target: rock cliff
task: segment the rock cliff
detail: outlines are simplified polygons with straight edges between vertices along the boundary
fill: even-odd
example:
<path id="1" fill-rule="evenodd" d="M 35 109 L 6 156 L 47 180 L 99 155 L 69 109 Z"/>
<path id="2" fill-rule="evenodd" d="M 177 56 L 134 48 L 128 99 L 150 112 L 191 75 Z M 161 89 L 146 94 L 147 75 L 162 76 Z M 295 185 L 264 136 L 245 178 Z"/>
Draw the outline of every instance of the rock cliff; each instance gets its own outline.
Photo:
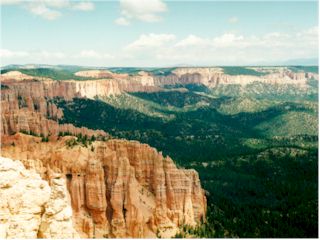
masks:
<path id="1" fill-rule="evenodd" d="M 50 177 L 49 183 L 41 179 L 40 175 L 34 171 L 26 170 L 21 162 L 12 160 L 7 158 L 0 157 L 0 238 L 77 238 L 79 236 L 73 227 L 72 218 L 72 211 L 69 194 L 66 188 L 65 181 L 58 173 Z"/>
<path id="2" fill-rule="evenodd" d="M 307 80 L 312 78 L 319 79 L 317 74 L 301 72 L 293 72 L 285 68 L 276 68 L 276 70 L 272 71 L 271 70 L 264 75 L 259 76 L 249 75 L 229 75 L 224 73 L 222 68 L 217 68 L 213 67 L 211 68 L 179 68 L 175 69 L 172 73 L 166 76 L 155 76 L 155 84 L 159 86 L 167 85 L 182 84 L 188 84 L 195 83 L 202 84 L 210 88 L 214 88 L 220 85 L 229 85 L 233 84 L 242 85 L 246 85 L 251 84 L 255 82 L 261 82 L 266 84 L 289 85 L 294 85 L 301 88 L 307 88 Z"/>
<path id="3" fill-rule="evenodd" d="M 53 97 L 62 97 L 68 100 L 72 100 L 73 97 L 77 96 L 67 82 L 65 87 L 57 86 L 47 86 L 47 82 L 32 81 L 18 81 L 1 82 L 6 84 L 7 88 L 1 90 L 1 120 L 0 133 L 4 135 L 10 135 L 22 131 L 45 136 L 56 136 L 63 132 L 67 132 L 75 135 L 81 133 L 82 135 L 93 136 L 108 136 L 103 130 L 91 130 L 84 127 L 79 128 L 74 126 L 71 124 L 59 124 L 58 121 L 63 117 L 63 112 L 55 104 L 50 101 Z"/>
<path id="4" fill-rule="evenodd" d="M 96 141 L 88 148 L 78 145 L 69 148 L 66 143 L 73 137 L 63 137 L 58 141 L 46 143 L 42 143 L 39 138 L 22 134 L 3 137 L 2 152 L 3 156 L 21 160 L 26 167 L 34 169 L 45 179 L 52 179 L 51 174 L 60 174 L 65 178 L 70 195 L 73 212 L 73 222 L 81 237 L 133 237 L 137 238 L 146 237 L 173 237 L 179 230 L 179 226 L 186 224 L 194 226 L 204 220 L 206 211 L 206 199 L 197 174 L 194 170 L 178 169 L 170 158 L 166 157 L 149 146 L 135 141 L 117 140 L 110 140 L 106 142 Z M 42 218 L 47 219 L 46 214 Z"/>

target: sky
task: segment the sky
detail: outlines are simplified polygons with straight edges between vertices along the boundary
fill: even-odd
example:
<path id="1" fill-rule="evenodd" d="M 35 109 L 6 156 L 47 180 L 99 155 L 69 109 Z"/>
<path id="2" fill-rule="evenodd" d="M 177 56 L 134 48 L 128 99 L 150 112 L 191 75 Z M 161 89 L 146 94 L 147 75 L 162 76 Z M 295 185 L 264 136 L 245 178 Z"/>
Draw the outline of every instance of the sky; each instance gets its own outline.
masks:
<path id="1" fill-rule="evenodd" d="M 0 50 L 1 66 L 12 64 L 59 64 L 112 67 L 164 67 L 185 65 L 190 66 L 244 65 L 275 64 L 294 59 L 303 59 L 318 58 L 318 1 L 192 1 L 136 0 L 102 1 L 40 0 L 29 1 L 13 0 L 1 0 L 1 46 Z"/>

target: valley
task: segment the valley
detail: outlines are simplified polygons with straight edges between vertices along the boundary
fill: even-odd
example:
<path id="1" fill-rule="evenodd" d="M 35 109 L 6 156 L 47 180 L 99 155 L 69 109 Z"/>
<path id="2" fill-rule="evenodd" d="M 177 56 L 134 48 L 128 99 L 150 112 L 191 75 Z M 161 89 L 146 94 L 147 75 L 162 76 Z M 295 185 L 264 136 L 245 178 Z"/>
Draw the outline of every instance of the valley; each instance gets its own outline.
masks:
<path id="1" fill-rule="evenodd" d="M 122 236 L 144 237 L 149 236 L 176 237 L 316 237 L 318 230 L 318 192 L 318 68 L 297 66 L 283 67 L 232 67 L 174 68 L 107 68 L 95 69 L 73 66 L 52 66 L 39 67 L 9 66 L 1 71 L 1 116 L 2 156 L 20 160 L 36 159 L 63 173 L 67 178 L 68 174 L 85 174 L 84 168 L 78 166 L 69 156 L 78 156 L 84 164 L 96 158 L 100 161 L 95 169 L 103 178 L 118 171 L 114 166 L 121 165 L 126 178 L 138 178 L 128 182 L 149 189 L 150 195 L 160 200 L 144 200 L 152 205 L 161 206 L 169 213 L 164 217 L 147 211 L 142 218 L 134 209 L 145 208 L 133 202 L 122 208 L 111 202 L 112 211 L 107 207 L 110 203 L 105 204 L 93 197 L 99 207 L 90 207 L 90 203 L 84 204 L 80 212 L 83 219 L 97 223 L 100 236 Z M 111 200 L 114 180 L 106 179 L 102 189 L 107 189 L 106 198 Z M 175 189 L 185 181 L 189 182 L 183 189 L 185 202 L 180 202 L 180 195 L 171 196 L 169 191 L 178 192 L 183 190 Z M 164 175 L 155 170 L 159 164 L 165 169 L 174 169 L 172 174 Z M 163 183 L 166 188 L 166 200 L 162 199 L 156 190 Z M 130 169 L 130 165 L 135 168 L 145 163 L 145 169 L 140 180 L 138 171 Z M 134 228 L 133 215 L 138 214 L 140 230 Z M 126 199 L 140 194 L 127 192 L 125 186 L 122 191 Z M 193 177 L 182 178 L 182 171 L 192 171 Z M 65 146 L 67 138 L 78 138 L 69 147 Z M 85 237 L 93 237 L 92 227 L 88 227 Z M 63 157 L 52 153 L 52 148 L 58 148 Z M 91 179 L 77 184 L 91 186 Z M 163 179 L 151 183 L 149 177 L 158 174 L 154 179 Z M 114 160 L 109 160 L 109 150 L 115 154 Z M 72 201 L 77 198 L 69 187 Z M 76 229 L 85 232 L 78 221 Z M 195 204 L 198 199 L 204 199 L 199 207 Z M 122 165 L 123 156 L 130 160 Z M 174 189 L 168 189 L 168 185 L 172 185 Z M 77 150 L 83 154 L 76 155 Z"/>

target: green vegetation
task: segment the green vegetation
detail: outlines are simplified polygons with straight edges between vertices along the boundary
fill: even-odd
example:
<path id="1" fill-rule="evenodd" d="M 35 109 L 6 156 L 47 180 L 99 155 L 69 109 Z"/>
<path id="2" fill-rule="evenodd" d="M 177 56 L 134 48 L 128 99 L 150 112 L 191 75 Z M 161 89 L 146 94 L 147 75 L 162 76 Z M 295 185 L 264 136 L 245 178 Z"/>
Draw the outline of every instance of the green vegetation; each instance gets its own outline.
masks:
<path id="1" fill-rule="evenodd" d="M 235 100 L 234 98 L 230 98 L 229 100 L 224 102 L 220 105 L 219 110 L 221 113 L 228 114 L 237 114 L 243 112 L 257 112 L 266 110 L 271 107 L 275 105 L 280 104 L 280 101 L 264 99 L 258 99 L 251 97 L 239 97 Z"/>
<path id="2" fill-rule="evenodd" d="M 214 161 L 205 166 L 198 162 L 193 166 L 199 173 L 204 188 L 210 193 L 207 200 L 209 205 L 207 226 L 214 226 L 215 233 L 209 228 L 208 232 L 196 234 L 200 237 L 204 236 L 209 237 L 267 237 L 316 237 L 318 224 L 317 211 L 317 187 L 318 162 L 316 150 L 303 151 L 292 148 L 271 148 L 271 149 L 248 155 L 242 155 L 222 161 Z"/>
<path id="3" fill-rule="evenodd" d="M 259 125 L 257 125 L 257 129 L 259 129 L 266 133 L 269 136 L 275 136 L 273 135 L 282 136 L 288 136 L 286 137 L 293 136 L 302 134 L 313 135 L 317 135 L 318 129 L 318 119 L 316 114 L 311 112 L 298 112 L 292 111 L 276 117 L 268 122 L 265 122 Z M 272 128 L 269 127 L 272 126 Z"/>
<path id="4" fill-rule="evenodd" d="M 232 75 L 245 75 L 262 76 L 267 74 L 265 73 L 256 71 L 252 69 L 244 67 L 227 66 L 223 66 L 225 67 L 222 67 L 225 74 Z"/>
<path id="5" fill-rule="evenodd" d="M 102 129 L 116 137 L 137 140 L 147 143 L 173 158 L 178 165 L 188 168 L 195 168 L 199 173 L 202 185 L 207 192 L 208 214 L 206 222 L 194 229 L 184 225 L 178 237 L 317 237 L 318 231 L 318 189 L 318 150 L 317 119 L 318 109 L 316 83 L 308 91 L 286 86 L 274 86 L 257 83 L 248 85 L 240 90 L 240 86 L 224 86 L 209 90 L 200 85 L 178 85 L 173 87 L 189 89 L 183 92 L 174 88 L 170 91 L 153 93 L 133 93 L 99 100 L 75 99 L 70 102 L 59 99 L 54 100 L 64 110 L 64 117 L 62 121 L 95 129 Z"/>
<path id="6" fill-rule="evenodd" d="M 39 137 L 41 136 L 37 134 L 32 131 L 28 131 L 23 129 L 19 131 L 24 134 L 34 136 Z"/>
<path id="7" fill-rule="evenodd" d="M 78 134 L 77 134 L 75 138 L 72 138 L 66 141 L 66 145 L 71 148 L 77 145 L 79 145 L 83 146 L 87 148 L 89 146 L 93 144 L 91 143 L 97 139 L 93 136 L 90 139 L 87 135 L 83 135 L 80 133 Z M 66 133 L 62 133 L 58 135 L 61 136 L 68 136 L 64 134 Z M 93 146 L 90 147 L 91 151 L 95 150 L 94 149 Z"/>
<path id="8" fill-rule="evenodd" d="M 34 68 L 32 69 L 9 69 L 3 70 L 0 72 L 5 73 L 13 70 L 17 70 L 24 74 L 37 77 L 50 78 L 54 80 L 67 80 L 71 79 L 78 80 L 85 80 L 90 78 L 80 77 L 74 75 L 75 71 L 73 71 L 65 69 L 45 68 Z"/>
<path id="9" fill-rule="evenodd" d="M 317 101 L 318 97 L 317 86 L 317 81 L 309 81 L 309 85 L 313 87 L 305 90 L 295 87 L 296 86 L 284 85 L 283 86 L 277 85 L 265 84 L 260 82 L 256 82 L 245 86 L 235 85 L 220 85 L 213 89 L 212 88 L 211 95 L 218 97 L 223 96 L 234 97 L 238 98 L 241 97 L 256 98 L 257 100 L 280 101 Z"/>
<path id="10" fill-rule="evenodd" d="M 157 92 L 149 93 L 147 94 L 143 92 L 139 92 L 131 93 L 133 96 L 160 104 L 162 106 L 172 106 L 180 108 L 182 108 L 189 105 L 193 105 L 198 103 L 201 102 L 205 102 L 207 103 L 211 101 L 211 99 L 207 97 L 191 92 L 187 92 L 175 91 L 166 92 L 160 91 L 162 92 Z"/>
<path id="11" fill-rule="evenodd" d="M 24 129 L 20 130 L 21 133 L 37 137 L 40 137 L 41 138 L 41 142 L 48 142 L 49 140 L 50 133 L 48 136 L 45 136 L 41 133 L 40 135 L 32 131 L 22 130 Z"/>
<path id="12" fill-rule="evenodd" d="M 127 73 L 130 75 L 134 75 L 139 73 L 137 72 L 144 71 L 149 72 L 157 76 L 166 76 L 170 74 L 176 68 L 144 68 L 126 67 L 125 68 L 119 67 L 115 67 L 111 68 L 108 68 L 108 70 L 113 72 L 116 73 Z"/>
<path id="13" fill-rule="evenodd" d="M 319 70 L 318 66 L 289 66 L 291 67 L 287 67 L 292 71 L 297 72 L 305 72 L 318 73 L 319 71 Z"/>
<path id="14" fill-rule="evenodd" d="M 177 84 L 175 85 L 165 85 L 164 88 L 169 89 L 184 88 L 192 92 L 201 92 L 209 94 L 212 91 L 209 88 L 202 84 Z"/>
<path id="15" fill-rule="evenodd" d="M 0 84 L 0 89 L 2 90 L 9 89 L 9 87 L 8 86 L 4 84 Z"/>

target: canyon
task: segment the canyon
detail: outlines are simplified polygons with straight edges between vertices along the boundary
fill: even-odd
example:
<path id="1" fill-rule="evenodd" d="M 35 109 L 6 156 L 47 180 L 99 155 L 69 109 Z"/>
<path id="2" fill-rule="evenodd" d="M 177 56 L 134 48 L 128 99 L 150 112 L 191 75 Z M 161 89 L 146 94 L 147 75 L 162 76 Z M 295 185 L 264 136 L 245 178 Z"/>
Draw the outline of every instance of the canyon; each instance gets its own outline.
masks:
<path id="1" fill-rule="evenodd" d="M 167 76 L 155 75 L 149 72 L 141 71 L 135 74 L 119 73 L 115 73 L 105 70 L 93 70 L 81 71 L 74 73 L 74 76 L 79 76 L 93 78 L 88 80 L 65 80 L 57 81 L 46 77 L 32 76 L 22 73 L 17 70 L 7 72 L 1 75 L 1 123 L 0 134 L 12 134 L 21 131 L 31 132 L 37 135 L 52 136 L 56 136 L 63 132 L 68 132 L 76 135 L 81 133 L 88 136 L 102 136 L 107 138 L 108 134 L 101 130 L 93 130 L 82 127 L 78 128 L 68 124 L 59 124 L 59 119 L 63 118 L 63 112 L 54 103 L 51 99 L 60 98 L 70 102 L 74 98 L 79 98 L 96 99 L 120 95 L 124 93 L 137 92 L 149 92 L 170 91 L 170 89 L 163 88 L 169 85 L 202 84 L 210 89 L 214 89 L 219 86 L 236 85 L 245 86 L 258 82 L 270 85 L 281 86 L 292 86 L 300 90 L 305 92 L 309 90 L 308 80 L 313 79 L 318 80 L 318 74 L 309 72 L 294 72 L 287 69 L 288 68 L 262 68 L 261 73 L 266 74 L 261 76 L 245 75 L 229 75 L 224 73 L 222 68 L 177 68 L 173 70 Z M 183 91 L 184 87 L 179 90 Z"/>
<path id="2" fill-rule="evenodd" d="M 71 105 L 77 98 L 100 101 L 108 97 L 115 97 L 130 93 L 146 93 L 170 92 L 188 93 L 187 84 L 203 86 L 210 90 L 223 86 L 235 85 L 243 87 L 259 82 L 267 85 L 284 87 L 288 86 L 298 89 L 302 92 L 309 92 L 309 80 L 318 80 L 318 74 L 310 72 L 295 72 L 285 68 L 253 68 L 259 75 L 231 75 L 224 72 L 223 68 L 176 68 L 167 73 L 156 74 L 151 71 L 141 70 L 135 73 L 118 73 L 107 70 L 84 70 L 75 72 L 74 76 L 88 79 L 78 79 L 54 80 L 49 77 L 28 75 L 18 69 L 1 74 L 1 127 L 0 195 L 3 200 L 0 206 L 0 237 L 5 238 L 103 238 L 107 237 L 118 238 L 153 238 L 157 237 L 168 238 L 176 236 L 184 226 L 197 227 L 207 221 L 207 197 L 201 185 L 197 171 L 178 168 L 170 157 L 163 154 L 147 144 L 123 139 L 114 139 L 106 130 L 88 128 L 83 125 L 80 118 L 75 123 L 63 122 L 66 111 L 57 105 L 56 99 L 61 99 Z M 35 199 L 35 195 L 41 195 L 40 199 Z M 27 224 L 31 218 L 33 224 Z M 195 92 L 199 96 L 204 94 Z"/>
<path id="3" fill-rule="evenodd" d="M 57 141 L 41 142 L 41 138 L 18 133 L 14 135 L 2 137 L 2 156 L 7 158 L 18 159 L 29 169 L 38 173 L 42 178 L 50 183 L 57 181 L 55 175 L 60 176 L 67 184 L 57 183 L 69 190 L 63 192 L 64 196 L 70 194 L 72 210 L 72 217 L 74 226 L 79 235 L 86 238 L 119 237 L 149 238 L 160 237 L 172 237 L 179 232 L 179 226 L 185 225 L 194 226 L 205 221 L 206 207 L 206 200 L 204 191 L 201 187 L 198 174 L 193 170 L 178 169 L 174 164 L 171 158 L 165 157 L 150 146 L 134 141 L 121 140 L 95 141 L 91 146 L 86 147 L 80 144 L 69 148 L 67 142 L 74 138 L 70 136 L 63 137 Z M 50 220 L 50 214 L 44 214 L 37 218 Z M 41 234 L 42 237 L 58 236 Z M 17 213 L 13 218 L 18 218 L 21 214 Z M 45 224 L 43 219 L 40 224 Z M 5 211 L 5 207 L 0 210 Z M 45 225 L 50 228 L 50 224 Z M 50 200 L 46 200 L 42 204 Z"/>
<path id="4" fill-rule="evenodd" d="M 114 80 L 62 81 L 32 77 L 15 72 L 1 75 L 1 165 L 1 181 L 5 181 L 0 187 L 1 196 L 6 196 L 1 206 L 1 236 L 5 238 L 19 237 L 26 238 L 77 238 L 130 237 L 139 238 L 172 237 L 179 233 L 181 226 L 186 225 L 195 227 L 205 221 L 206 209 L 206 198 L 196 171 L 192 170 L 178 169 L 170 157 L 166 157 L 149 146 L 135 141 L 119 140 L 107 140 L 110 136 L 102 130 L 94 130 L 69 124 L 60 124 L 59 120 L 63 117 L 63 112 L 51 100 L 57 96 L 70 101 L 74 98 L 92 98 L 114 94 L 118 94 L 122 91 L 154 90 L 159 88 L 145 84 L 119 83 Z M 75 135 L 85 136 L 97 140 L 84 145 L 76 141 Z M 7 175 L 16 180 L 9 184 L 3 177 Z M 26 219 L 32 219 L 33 224 L 29 225 Z M 10 199 L 15 197 L 16 201 L 9 204 Z M 40 199 L 34 199 L 36 195 L 41 195 Z"/>

